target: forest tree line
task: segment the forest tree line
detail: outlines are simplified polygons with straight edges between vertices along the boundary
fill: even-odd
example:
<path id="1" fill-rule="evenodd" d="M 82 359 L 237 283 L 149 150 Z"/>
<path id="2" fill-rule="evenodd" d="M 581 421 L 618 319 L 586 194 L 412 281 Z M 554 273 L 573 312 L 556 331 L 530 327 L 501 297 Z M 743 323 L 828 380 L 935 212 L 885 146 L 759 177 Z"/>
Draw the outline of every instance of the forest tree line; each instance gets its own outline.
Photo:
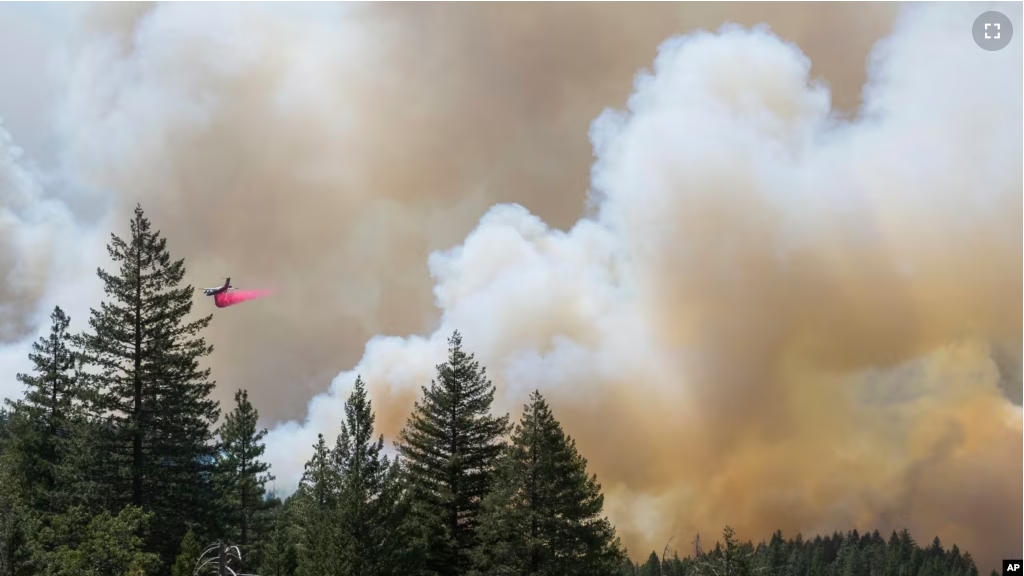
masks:
<path id="1" fill-rule="evenodd" d="M 150 575 L 191 576 L 202 551 L 216 541 L 236 545 L 243 554 L 236 571 L 265 576 L 519 576 L 745 576 L 757 574 L 799 576 L 977 576 L 978 570 L 970 555 L 936 540 L 922 549 L 905 530 L 885 539 L 879 534 L 838 533 L 825 537 L 784 539 L 781 533 L 757 545 L 738 541 L 730 527 L 707 553 L 697 544 L 688 556 L 654 552 L 642 563 L 632 562 L 604 513 L 601 486 L 539 392 L 532 393 L 518 422 L 490 412 L 495 390 L 482 366 L 464 349 L 458 331 L 451 336 L 447 358 L 423 392 L 395 443 L 399 457 L 387 457 L 363 380 L 356 378 L 337 438 L 317 437 L 298 489 L 284 501 L 268 490 L 270 467 L 263 459 L 265 432 L 245 390 L 237 391 L 231 411 L 222 419 L 210 371 L 200 364 L 213 351 L 201 335 L 213 317 L 191 319 L 193 287 L 183 286 L 185 263 L 170 257 L 165 240 L 137 206 L 126 240 L 112 234 L 107 249 L 118 271 L 97 270 L 106 296 L 82 333 L 70 333 L 70 319 L 59 306 L 52 311 L 50 332 L 32 345 L 32 374 L 18 374 L 25 395 L 0 409 L 0 576 L 49 575 L 139 576 Z"/>

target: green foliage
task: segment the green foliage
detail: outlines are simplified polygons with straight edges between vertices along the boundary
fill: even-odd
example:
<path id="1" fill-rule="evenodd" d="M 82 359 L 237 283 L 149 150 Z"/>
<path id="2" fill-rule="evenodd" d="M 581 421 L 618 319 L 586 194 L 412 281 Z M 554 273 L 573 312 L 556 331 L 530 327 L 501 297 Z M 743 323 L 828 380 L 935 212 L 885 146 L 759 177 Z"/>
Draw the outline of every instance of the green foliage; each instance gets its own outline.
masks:
<path id="1" fill-rule="evenodd" d="M 403 493 L 399 465 L 382 454 L 384 444 L 383 437 L 373 438 L 375 418 L 361 378 L 357 378 L 353 391 L 345 404 L 345 417 L 333 449 L 329 449 L 326 440 L 320 434 L 296 496 L 295 505 L 301 512 L 304 520 L 299 540 L 298 574 L 307 575 L 332 573 L 362 575 L 408 574 L 417 541 L 407 521 L 409 504 Z M 275 562 L 287 564 L 288 538 L 277 528 Z"/>
<path id="2" fill-rule="evenodd" d="M 186 323 L 192 307 L 192 286 L 179 287 L 185 273 L 184 262 L 171 260 L 165 242 L 137 206 L 130 226 L 131 232 L 127 242 L 113 234 L 107 252 L 120 269 L 116 275 L 98 269 L 108 299 L 90 313 L 90 330 L 77 339 L 91 369 L 88 373 L 92 392 L 91 412 L 105 421 L 101 439 L 102 465 L 93 468 L 95 482 L 111 496 L 113 509 L 129 503 L 155 512 L 160 519 L 148 548 L 157 552 L 170 563 L 190 521 L 208 527 L 213 494 L 211 480 L 214 458 L 211 427 L 220 413 L 216 403 L 208 397 L 214 385 L 209 379 L 209 370 L 199 368 L 199 360 L 213 351 L 198 334 L 210 323 L 210 316 Z"/>
<path id="3" fill-rule="evenodd" d="M 46 524 L 39 527 L 32 543 L 32 564 L 34 573 L 49 576 L 119 576 L 132 572 L 155 575 L 160 561 L 156 555 L 142 551 L 143 541 L 141 534 L 146 528 L 152 516 L 136 507 L 128 506 L 115 516 L 106 511 L 91 517 L 83 508 L 75 506 L 63 514 L 52 517 Z"/>
<path id="4" fill-rule="evenodd" d="M 200 555 L 202 551 L 193 531 L 190 529 L 186 533 L 181 543 L 178 554 L 172 567 L 171 576 L 193 576 L 193 572 Z"/>
<path id="5" fill-rule="evenodd" d="M 11 455 L 5 448 L 9 440 L 9 414 L 0 409 L 0 576 L 11 576 L 32 573 L 25 569 L 27 554 L 27 539 L 29 535 L 29 518 L 31 510 L 25 503 L 20 487 L 13 474 L 13 468 L 9 463 Z"/>
<path id="6" fill-rule="evenodd" d="M 759 570 L 764 566 L 758 565 L 755 570 L 754 561 L 755 550 L 751 543 L 740 543 L 735 536 L 735 531 L 727 525 L 723 531 L 723 543 L 718 543 L 713 551 L 696 559 L 692 566 L 692 571 L 697 574 L 727 574 L 733 576 L 748 576 Z"/>
<path id="7" fill-rule="evenodd" d="M 296 506 L 300 508 L 303 521 L 301 536 L 301 551 L 297 573 L 301 576 L 314 576 L 334 573 L 333 566 L 341 555 L 337 513 L 338 498 L 341 480 L 333 460 L 333 456 L 322 434 L 318 434 L 318 442 L 314 446 L 313 457 L 305 464 L 305 471 L 298 490 Z"/>
<path id="8" fill-rule="evenodd" d="M 512 436 L 511 444 L 499 462 L 493 487 L 483 503 L 479 533 L 482 544 L 477 555 L 477 567 L 482 574 L 569 576 L 616 575 L 624 557 L 613 527 L 602 515 L 603 499 L 596 477 L 587 475 L 586 461 L 578 452 L 572 438 L 566 436 L 539 392 L 534 392 Z"/>
<path id="9" fill-rule="evenodd" d="M 226 538 L 240 547 L 246 565 L 257 565 L 259 561 L 260 547 L 266 521 L 267 507 L 265 497 L 265 485 L 274 478 L 268 474 L 269 465 L 259 460 L 265 450 L 262 440 L 268 431 L 258 429 L 258 412 L 249 401 L 247 391 L 239 390 L 235 395 L 236 407 L 227 416 L 219 432 L 221 446 L 218 456 L 218 492 L 222 495 L 220 521 Z"/>
<path id="10" fill-rule="evenodd" d="M 657 554 L 653 550 L 647 560 L 640 568 L 639 571 L 640 576 L 661 576 L 662 570 L 661 562 Z"/>
<path id="11" fill-rule="evenodd" d="M 62 499 L 68 492 L 63 464 L 69 452 L 69 440 L 73 420 L 78 416 L 75 401 L 79 398 L 74 371 L 76 364 L 68 329 L 70 319 L 59 306 L 52 313 L 50 334 L 33 343 L 29 358 L 34 367 L 33 374 L 18 374 L 17 379 L 27 387 L 23 399 L 5 402 L 13 409 L 7 424 L 10 429 L 10 437 L 6 445 L 8 456 L 7 462 L 32 507 L 39 512 L 52 513 L 61 509 Z"/>
<path id="12" fill-rule="evenodd" d="M 294 517 L 296 499 L 294 497 L 281 504 L 271 508 L 270 532 L 258 573 L 262 576 L 293 576 L 297 573 L 299 561 L 298 557 L 299 543 L 302 535 L 301 528 L 302 520 Z"/>
<path id="13" fill-rule="evenodd" d="M 970 554 L 962 554 L 956 545 L 946 551 L 936 537 L 928 548 L 922 549 L 913 540 L 907 531 L 893 532 L 888 542 L 877 532 L 861 535 L 855 530 L 805 541 L 799 534 L 795 539 L 785 540 L 780 532 L 776 532 L 768 543 L 762 542 L 755 547 L 751 542 L 740 543 L 731 528 L 727 527 L 723 534 L 723 540 L 712 551 L 693 558 L 680 559 L 676 556 L 660 563 L 661 574 L 668 576 L 715 576 L 756 574 L 793 576 L 977 576 L 978 570 Z M 654 564 L 649 560 L 646 564 L 635 567 L 638 573 L 646 576 Z"/>
<path id="14" fill-rule="evenodd" d="M 481 503 L 490 486 L 495 463 L 504 446 L 502 438 L 508 431 L 508 416 L 494 417 L 489 413 L 495 390 L 477 361 L 462 350 L 460 334 L 456 331 L 449 340 L 449 354 L 447 362 L 437 367 L 437 378 L 428 389 L 423 387 L 423 398 L 417 402 L 407 425 L 401 433 L 398 448 L 404 460 L 409 488 L 419 505 L 414 508 L 415 520 L 427 536 L 426 569 L 441 575 L 458 575 L 467 573 L 472 563 L 472 552 L 477 544 L 476 531 Z"/>
<path id="15" fill-rule="evenodd" d="M 400 470 L 397 462 L 391 462 L 382 453 L 384 442 L 383 436 L 373 439 L 375 417 L 362 380 L 357 377 L 353 391 L 345 404 L 346 417 L 337 440 L 333 456 L 340 481 L 338 499 L 338 535 L 341 548 L 340 565 L 345 574 L 383 576 L 404 574 L 409 551 L 407 535 L 403 531 L 407 511 L 400 484 Z"/>

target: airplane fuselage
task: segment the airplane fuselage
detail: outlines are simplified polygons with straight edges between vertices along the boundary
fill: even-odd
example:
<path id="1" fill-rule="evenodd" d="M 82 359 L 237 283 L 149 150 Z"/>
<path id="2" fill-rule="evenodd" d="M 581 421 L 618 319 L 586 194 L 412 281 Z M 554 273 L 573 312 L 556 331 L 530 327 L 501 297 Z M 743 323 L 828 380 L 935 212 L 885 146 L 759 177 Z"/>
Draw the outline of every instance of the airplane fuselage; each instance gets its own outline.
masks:
<path id="1" fill-rule="evenodd" d="M 207 288 L 203 290 L 204 294 L 207 296 L 215 296 L 222 293 L 234 288 L 230 284 L 230 278 L 228 278 L 223 286 L 214 288 Z"/>

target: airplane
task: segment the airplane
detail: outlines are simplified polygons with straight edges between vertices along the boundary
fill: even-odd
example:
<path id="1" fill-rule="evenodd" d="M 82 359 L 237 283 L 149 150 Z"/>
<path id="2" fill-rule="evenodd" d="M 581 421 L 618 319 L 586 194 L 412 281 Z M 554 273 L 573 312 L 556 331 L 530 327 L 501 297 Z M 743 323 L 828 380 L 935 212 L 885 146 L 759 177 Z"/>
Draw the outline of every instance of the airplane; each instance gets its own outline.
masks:
<path id="1" fill-rule="evenodd" d="M 201 289 L 206 296 L 214 296 L 236 289 L 230 285 L 230 278 L 229 276 L 223 286 L 211 288 L 207 288 Z"/>

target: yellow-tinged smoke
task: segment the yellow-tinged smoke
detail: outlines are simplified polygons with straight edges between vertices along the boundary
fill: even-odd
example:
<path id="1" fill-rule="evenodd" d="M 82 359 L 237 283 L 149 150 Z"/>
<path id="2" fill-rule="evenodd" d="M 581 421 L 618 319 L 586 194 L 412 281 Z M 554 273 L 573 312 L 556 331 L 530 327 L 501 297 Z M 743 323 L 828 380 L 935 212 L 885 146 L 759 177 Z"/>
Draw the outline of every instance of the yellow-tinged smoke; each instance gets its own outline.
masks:
<path id="1" fill-rule="evenodd" d="M 843 122 L 832 117 L 828 90 L 810 81 L 808 58 L 766 30 L 731 28 L 677 38 L 663 45 L 652 72 L 640 75 L 626 111 L 604 113 L 594 124 L 593 215 L 561 233 L 517 205 L 496 205 L 458 247 L 431 256 L 435 298 L 443 313 L 441 327 L 429 337 L 372 339 L 356 369 L 339 375 L 330 392 L 311 401 L 305 424 L 279 427 L 268 437 L 280 480 L 295 482 L 306 454 L 293 452 L 319 432 L 336 430 L 346 392 L 358 372 L 369 382 L 385 435 L 395 436 L 414 397 L 443 355 L 444 336 L 459 328 L 499 388 L 499 408 L 516 411 L 530 389 L 541 389 L 603 482 L 611 516 L 627 544 L 643 553 L 670 537 L 715 532 L 726 522 L 748 537 L 761 538 L 778 528 L 809 533 L 851 528 L 891 530 L 907 526 L 921 539 L 936 535 L 974 552 L 985 567 L 1016 550 L 1021 538 L 1021 414 L 999 387 L 1004 379 L 992 347 L 1021 344 L 1021 56 L 1016 52 L 984 53 L 964 33 L 975 9 L 949 6 L 912 11 L 896 35 L 875 52 L 862 119 Z"/>
<path id="2" fill-rule="evenodd" d="M 325 382 L 358 360 L 364 343 L 376 334 L 426 333 L 438 326 L 427 262 L 430 253 L 459 243 L 491 205 L 516 201 L 559 229 L 571 226 L 583 209 L 592 155 L 586 128 L 605 106 L 620 106 L 628 95 L 634 73 L 650 63 L 658 45 L 670 35 L 733 20 L 749 26 L 764 21 L 812 55 L 816 73 L 830 80 L 838 104 L 850 112 L 858 105 L 867 49 L 890 28 L 896 4 L 759 3 L 436 4 L 96 4 L 71 38 L 59 112 L 66 168 L 82 183 L 119 194 L 121 213 L 110 220 L 119 229 L 138 200 L 170 240 L 173 255 L 186 258 L 192 283 L 210 287 L 230 275 L 237 286 L 281 286 L 276 303 L 217 318 L 209 335 L 217 350 L 212 366 L 226 403 L 242 385 L 269 420 L 301 417 L 309 398 L 323 390 Z"/>

